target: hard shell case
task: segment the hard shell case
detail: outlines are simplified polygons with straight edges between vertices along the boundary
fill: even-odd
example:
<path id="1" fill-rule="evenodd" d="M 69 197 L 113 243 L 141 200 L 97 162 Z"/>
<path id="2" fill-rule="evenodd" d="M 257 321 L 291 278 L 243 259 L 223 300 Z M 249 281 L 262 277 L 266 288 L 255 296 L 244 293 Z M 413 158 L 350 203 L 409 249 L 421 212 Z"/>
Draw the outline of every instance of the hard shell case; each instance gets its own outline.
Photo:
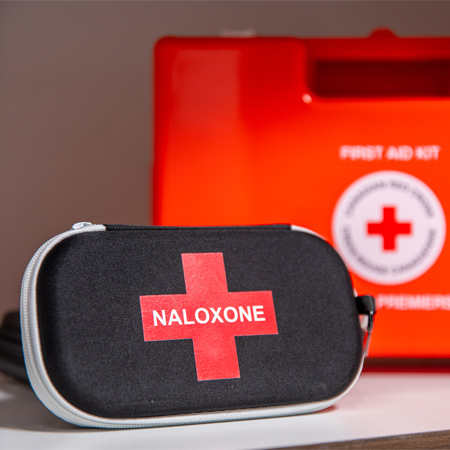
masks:
<path id="1" fill-rule="evenodd" d="M 288 225 L 198 228 L 121 226 L 81 223 L 48 241 L 35 253 L 24 274 L 21 296 L 21 325 L 26 367 L 33 389 L 47 408 L 66 421 L 82 426 L 113 428 L 149 427 L 283 416 L 311 412 L 328 407 L 349 391 L 359 376 L 364 358 L 363 343 L 365 332 L 361 312 L 372 318 L 374 309 L 355 295 L 349 274 L 340 257 L 326 241 L 308 230 Z"/>

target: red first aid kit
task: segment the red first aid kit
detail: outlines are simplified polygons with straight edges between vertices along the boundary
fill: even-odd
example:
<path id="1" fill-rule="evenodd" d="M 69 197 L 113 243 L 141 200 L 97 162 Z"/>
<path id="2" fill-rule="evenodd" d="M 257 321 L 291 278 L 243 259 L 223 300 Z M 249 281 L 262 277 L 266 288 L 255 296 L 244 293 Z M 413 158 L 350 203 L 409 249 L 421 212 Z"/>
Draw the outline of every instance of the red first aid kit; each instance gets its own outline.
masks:
<path id="1" fill-rule="evenodd" d="M 357 291 L 375 293 L 379 313 L 370 356 L 383 357 L 450 357 L 450 282 L 447 273 L 450 266 L 450 249 L 446 237 L 446 216 L 450 210 L 448 175 L 450 167 L 450 38 L 400 38 L 383 29 L 367 38 L 313 39 L 277 38 L 168 38 L 160 40 L 155 49 L 155 141 L 153 221 L 159 225 L 228 225 L 282 222 L 299 224 L 315 230 L 334 245 L 351 271 Z"/>

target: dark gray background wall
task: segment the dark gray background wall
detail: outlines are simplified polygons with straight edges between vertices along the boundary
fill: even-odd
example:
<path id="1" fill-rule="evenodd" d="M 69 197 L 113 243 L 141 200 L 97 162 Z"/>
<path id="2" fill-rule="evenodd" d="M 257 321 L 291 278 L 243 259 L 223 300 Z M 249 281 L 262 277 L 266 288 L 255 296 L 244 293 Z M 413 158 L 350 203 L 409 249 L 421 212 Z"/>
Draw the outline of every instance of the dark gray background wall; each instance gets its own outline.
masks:
<path id="1" fill-rule="evenodd" d="M 427 36 L 450 35 L 450 2 L 384 1 L 380 2 L 300 1 L 240 1 L 56 2 L 0 2 L 0 287 L 0 316 L 6 310 L 18 308 L 21 276 L 29 259 L 41 243 L 77 222 L 144 224 L 148 222 L 151 198 L 149 191 L 149 167 L 152 159 L 153 119 L 151 82 L 152 78 L 151 53 L 155 41 L 163 35 L 216 35 L 225 30 L 254 30 L 260 35 L 327 36 L 366 36 L 376 27 L 389 27 L 401 36 Z"/>

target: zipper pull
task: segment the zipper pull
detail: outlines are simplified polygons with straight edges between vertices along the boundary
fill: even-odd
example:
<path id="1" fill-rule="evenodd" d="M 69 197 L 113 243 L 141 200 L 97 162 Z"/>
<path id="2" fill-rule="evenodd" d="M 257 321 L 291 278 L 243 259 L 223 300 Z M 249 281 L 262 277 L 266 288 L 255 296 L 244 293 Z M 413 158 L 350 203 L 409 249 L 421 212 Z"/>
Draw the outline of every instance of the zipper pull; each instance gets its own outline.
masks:
<path id="1" fill-rule="evenodd" d="M 366 316 L 367 320 L 364 328 L 365 334 L 363 346 L 364 348 L 364 357 L 368 357 L 369 348 L 373 329 L 374 317 L 376 313 L 376 306 L 375 297 L 368 295 L 363 295 L 355 297 L 358 313 Z"/>
<path id="2" fill-rule="evenodd" d="M 90 222 L 78 222 L 72 225 L 71 230 L 77 230 L 94 225 Z"/>

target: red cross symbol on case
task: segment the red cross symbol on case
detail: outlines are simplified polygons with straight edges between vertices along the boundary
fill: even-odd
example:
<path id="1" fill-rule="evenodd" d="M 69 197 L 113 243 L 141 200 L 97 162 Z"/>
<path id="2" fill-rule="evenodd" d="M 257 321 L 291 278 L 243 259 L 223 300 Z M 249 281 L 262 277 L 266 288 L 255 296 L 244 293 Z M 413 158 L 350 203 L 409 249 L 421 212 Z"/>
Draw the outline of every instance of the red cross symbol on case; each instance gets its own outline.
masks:
<path id="1" fill-rule="evenodd" d="M 198 380 L 208 380 L 240 378 L 240 373 L 235 340 L 235 336 L 274 335 L 278 333 L 273 300 L 271 291 L 228 292 L 225 269 L 222 253 L 189 253 L 181 254 L 187 294 L 155 295 L 140 296 L 144 336 L 145 341 L 157 341 L 187 339 L 192 339 Z"/>
<path id="2" fill-rule="evenodd" d="M 383 249 L 386 251 L 396 251 L 396 237 L 400 234 L 407 235 L 411 235 L 411 223 L 405 222 L 401 223 L 396 221 L 396 207 L 383 207 L 383 218 L 381 222 L 377 223 L 367 223 L 367 231 L 369 235 L 381 235 L 383 239 Z"/>

